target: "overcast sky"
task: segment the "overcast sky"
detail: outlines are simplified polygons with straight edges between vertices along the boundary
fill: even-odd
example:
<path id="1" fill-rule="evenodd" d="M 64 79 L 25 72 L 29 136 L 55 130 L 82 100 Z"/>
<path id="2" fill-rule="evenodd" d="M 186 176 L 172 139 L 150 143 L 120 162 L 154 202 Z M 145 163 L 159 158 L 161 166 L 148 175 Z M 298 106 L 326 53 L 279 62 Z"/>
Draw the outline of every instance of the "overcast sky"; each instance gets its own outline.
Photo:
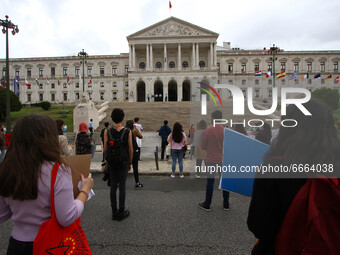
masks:
<path id="1" fill-rule="evenodd" d="M 0 0 L 0 19 L 4 19 L 7 13 L 13 23 L 19 26 L 20 32 L 14 36 L 10 33 L 10 57 L 46 57 L 75 55 L 84 48 L 89 55 L 109 55 L 129 52 L 126 36 L 145 28 L 171 16 L 179 18 L 194 24 L 213 31 L 219 34 L 218 45 L 222 45 L 224 41 L 231 42 L 231 47 L 237 47 L 245 49 L 260 49 L 268 47 L 274 43 L 284 50 L 340 50 L 340 0 L 240 0 L 236 1 L 224 0 L 171 0 L 172 8 L 170 12 L 168 0 L 74 0 Z M 0 42 L 0 58 L 5 58 L 5 36 L 1 33 Z"/>

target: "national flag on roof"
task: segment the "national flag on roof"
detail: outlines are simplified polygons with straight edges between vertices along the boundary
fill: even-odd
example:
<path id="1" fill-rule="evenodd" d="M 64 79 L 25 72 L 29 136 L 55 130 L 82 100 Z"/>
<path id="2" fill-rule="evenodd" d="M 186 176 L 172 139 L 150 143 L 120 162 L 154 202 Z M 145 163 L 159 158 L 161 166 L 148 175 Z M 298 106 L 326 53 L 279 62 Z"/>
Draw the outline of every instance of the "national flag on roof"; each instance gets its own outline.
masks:
<path id="1" fill-rule="evenodd" d="M 48 77 L 46 75 L 46 82 L 48 86 L 50 83 Z"/>
<path id="2" fill-rule="evenodd" d="M 27 87 L 31 87 L 31 86 L 28 82 L 26 78 L 25 79 L 25 84 Z"/>
<path id="3" fill-rule="evenodd" d="M 169 1 L 169 9 L 173 8 L 172 7 L 171 1 Z"/>
<path id="4" fill-rule="evenodd" d="M 277 78 L 281 78 L 286 76 L 286 72 L 284 71 L 276 75 Z"/>
<path id="5" fill-rule="evenodd" d="M 58 78 L 58 87 L 60 84 L 59 75 Z"/>
<path id="6" fill-rule="evenodd" d="M 297 73 L 295 73 L 289 77 L 289 80 L 292 80 L 297 78 Z"/>
<path id="7" fill-rule="evenodd" d="M 35 80 L 37 84 L 38 86 L 39 84 L 39 82 L 37 78 Z"/>
<path id="8" fill-rule="evenodd" d="M 14 79 L 14 93 L 17 95 L 15 96 L 19 96 L 19 78 L 17 75 Z"/>
<path id="9" fill-rule="evenodd" d="M 271 75 L 272 77 L 272 70 L 271 70 L 266 74 L 266 78 L 270 77 Z"/>
<path id="10" fill-rule="evenodd" d="M 332 75 L 329 75 L 325 80 L 325 81 L 329 81 L 332 80 Z"/>
<path id="11" fill-rule="evenodd" d="M 255 75 L 256 76 L 262 76 L 262 71 L 260 70 L 256 72 Z"/>
<path id="12" fill-rule="evenodd" d="M 339 76 L 335 78 L 334 82 L 335 84 L 339 83 Z"/>
<path id="13" fill-rule="evenodd" d="M 315 79 L 320 78 L 321 77 L 321 73 L 319 73 L 315 75 L 314 78 Z"/>
<path id="14" fill-rule="evenodd" d="M 302 76 L 301 75 L 301 80 L 304 81 L 304 80 L 309 78 L 309 73 L 306 74 Z"/>
<path id="15" fill-rule="evenodd" d="M 69 85 L 70 84 L 69 81 L 69 76 L 67 76 L 67 84 Z"/>

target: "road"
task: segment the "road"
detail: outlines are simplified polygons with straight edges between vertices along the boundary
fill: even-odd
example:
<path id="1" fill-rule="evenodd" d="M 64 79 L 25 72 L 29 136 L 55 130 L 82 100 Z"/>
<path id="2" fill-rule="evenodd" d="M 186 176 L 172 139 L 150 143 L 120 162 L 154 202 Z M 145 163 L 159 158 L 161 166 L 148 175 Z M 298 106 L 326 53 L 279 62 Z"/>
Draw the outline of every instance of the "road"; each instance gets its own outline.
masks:
<path id="1" fill-rule="evenodd" d="M 89 201 L 82 216 L 82 225 L 86 234 L 93 253 L 97 255 L 116 254 L 223 254 L 237 255 L 250 254 L 251 248 L 255 242 L 253 235 L 247 230 L 246 221 L 250 198 L 231 193 L 230 200 L 230 211 L 224 211 L 222 204 L 222 192 L 215 187 L 211 213 L 204 211 L 197 207 L 199 202 L 203 202 L 205 194 L 205 179 L 193 179 L 189 177 L 172 179 L 167 176 L 142 176 L 141 181 L 145 187 L 140 190 L 134 190 L 134 177 L 130 174 L 127 181 L 127 193 L 126 206 L 131 212 L 131 216 L 121 222 L 111 220 L 111 209 L 109 199 L 109 189 L 101 179 L 103 175 L 94 175 L 96 196 Z M 0 225 L 0 254 L 5 254 L 12 225 L 11 220 Z"/>

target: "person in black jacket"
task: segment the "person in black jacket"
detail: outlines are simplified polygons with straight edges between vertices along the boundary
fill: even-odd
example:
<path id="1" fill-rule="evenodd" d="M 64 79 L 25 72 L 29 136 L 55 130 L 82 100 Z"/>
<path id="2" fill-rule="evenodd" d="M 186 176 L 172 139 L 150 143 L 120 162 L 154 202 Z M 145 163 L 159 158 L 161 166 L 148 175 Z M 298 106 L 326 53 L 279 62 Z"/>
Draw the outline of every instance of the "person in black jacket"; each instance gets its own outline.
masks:
<path id="1" fill-rule="evenodd" d="M 272 146 L 264 157 L 264 165 L 279 166 L 279 165 L 288 166 L 292 164 L 301 164 L 304 166 L 310 166 L 320 164 L 333 164 L 334 171 L 328 173 L 332 176 L 339 177 L 340 161 L 340 144 L 337 138 L 336 130 L 333 117 L 331 111 L 324 103 L 313 99 L 303 105 L 313 115 L 305 116 L 295 105 L 291 105 L 287 108 L 286 125 L 291 118 L 299 123 L 294 127 L 280 127 L 279 134 Z M 305 183 L 307 178 L 315 173 L 309 171 L 309 175 L 306 173 L 295 173 L 291 174 L 283 173 L 277 173 L 267 176 L 272 178 L 264 179 L 257 175 L 254 182 L 253 193 L 249 209 L 247 223 L 249 229 L 259 241 L 252 251 L 253 255 L 275 255 L 275 241 L 280 228 L 288 209 L 297 193 Z M 327 173 L 321 173 L 328 177 Z"/>
<path id="2" fill-rule="evenodd" d="M 76 137 L 76 155 L 90 154 L 92 153 L 91 148 L 91 139 L 89 133 L 89 129 L 87 123 L 83 122 L 79 124 L 79 128 L 78 132 L 79 132 Z"/>
<path id="3" fill-rule="evenodd" d="M 167 142 L 168 137 L 171 132 L 171 128 L 168 125 L 168 121 L 166 120 L 164 120 L 164 125 L 160 128 L 158 132 L 159 136 L 161 136 L 162 141 L 161 146 L 161 160 L 164 160 L 164 156 L 166 147 L 168 144 L 168 140 Z M 169 158 L 169 156 L 166 156 L 167 161 Z"/>

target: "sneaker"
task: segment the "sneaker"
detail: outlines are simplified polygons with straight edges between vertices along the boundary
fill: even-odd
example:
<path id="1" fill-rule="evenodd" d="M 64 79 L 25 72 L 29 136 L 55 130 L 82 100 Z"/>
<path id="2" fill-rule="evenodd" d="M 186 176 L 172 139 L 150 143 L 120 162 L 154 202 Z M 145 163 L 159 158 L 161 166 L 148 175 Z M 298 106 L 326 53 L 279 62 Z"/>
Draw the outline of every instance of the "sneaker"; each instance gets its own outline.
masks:
<path id="1" fill-rule="evenodd" d="M 181 173 L 180 178 L 184 178 L 184 175 L 182 174 Z"/>
<path id="2" fill-rule="evenodd" d="M 138 189 L 143 188 L 143 184 L 139 183 L 136 183 L 135 185 L 135 189 Z"/>
<path id="3" fill-rule="evenodd" d="M 171 174 L 171 178 L 175 178 L 175 174 Z"/>
<path id="4" fill-rule="evenodd" d="M 204 203 L 200 203 L 199 205 L 199 209 L 200 208 L 208 212 L 210 212 L 211 208 L 210 210 L 210 207 L 206 206 Z"/>
<path id="5" fill-rule="evenodd" d="M 225 206 L 227 205 L 225 205 L 223 206 L 225 211 L 229 211 L 229 205 Z"/>
<path id="6" fill-rule="evenodd" d="M 119 213 L 117 220 L 120 221 L 122 221 L 130 215 L 130 214 L 129 210 L 124 210 L 123 212 Z"/>

